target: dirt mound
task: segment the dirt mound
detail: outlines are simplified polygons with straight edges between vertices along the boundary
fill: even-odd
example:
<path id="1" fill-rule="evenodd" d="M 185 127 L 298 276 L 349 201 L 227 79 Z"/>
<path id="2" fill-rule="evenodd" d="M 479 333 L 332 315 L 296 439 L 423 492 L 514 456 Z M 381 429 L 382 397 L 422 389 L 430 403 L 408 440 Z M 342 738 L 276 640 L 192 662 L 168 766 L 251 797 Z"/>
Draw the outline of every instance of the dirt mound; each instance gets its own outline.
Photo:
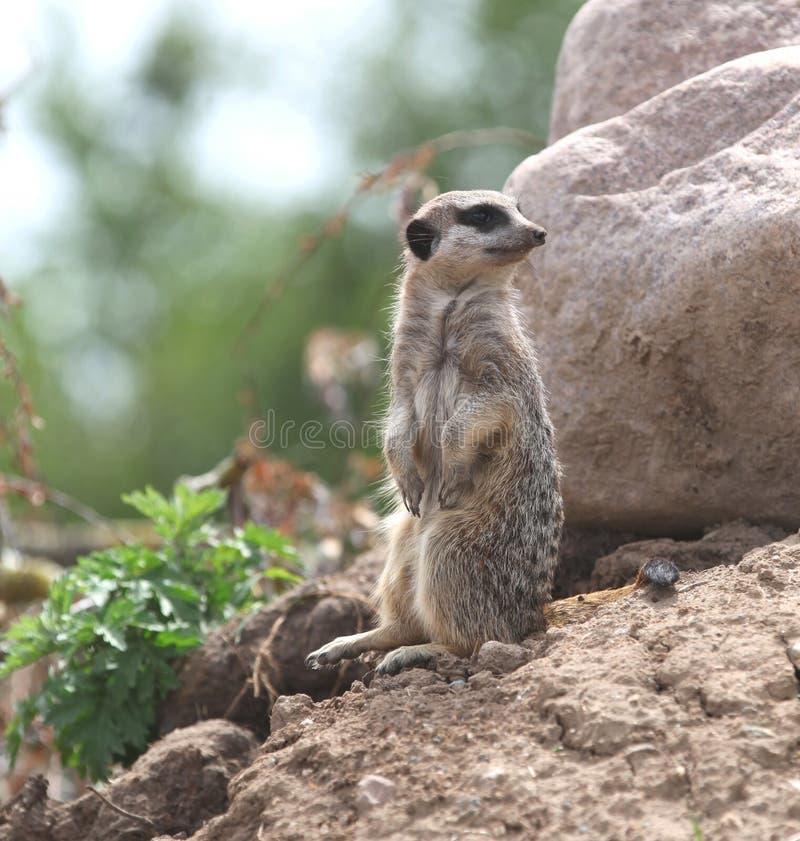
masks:
<path id="1" fill-rule="evenodd" d="M 18 797 L 4 807 L 0 834 L 1 841 L 148 841 L 159 833 L 190 834 L 211 817 L 225 810 L 228 803 L 227 786 L 234 774 L 248 766 L 258 745 L 250 733 L 226 721 L 206 721 L 193 727 L 176 731 L 160 741 L 136 762 L 130 770 L 112 782 L 104 792 L 105 800 L 91 792 L 73 802 L 62 804 L 47 800 L 47 783 L 40 777 L 30 778 Z M 118 809 L 107 805 L 108 800 Z"/>
<path id="2" fill-rule="evenodd" d="M 354 633 L 369 628 L 375 615 L 366 597 L 384 559 L 380 553 L 373 552 L 362 555 L 346 574 L 303 585 L 246 617 L 236 617 L 220 629 L 212 632 L 203 647 L 189 654 L 179 672 L 180 687 L 164 700 L 159 715 L 159 732 L 163 735 L 179 727 L 184 727 L 203 719 L 224 718 L 247 727 L 261 737 L 267 736 L 271 703 L 281 694 L 306 693 L 316 701 L 336 695 L 367 671 L 363 663 L 346 663 L 336 670 L 310 671 L 304 665 L 305 654 L 337 636 Z"/>
<path id="3" fill-rule="evenodd" d="M 230 807 L 191 837 L 193 841 L 248 841 L 252 839 L 496 837 L 686 841 L 698 826 L 706 838 L 785 841 L 800 823 L 800 705 L 794 659 L 800 634 L 800 547 L 796 539 L 752 551 L 739 565 L 686 574 L 674 593 L 658 599 L 644 593 L 611 605 L 585 624 L 552 630 L 520 647 L 492 645 L 472 663 L 447 663 L 441 673 L 417 670 L 355 686 L 343 696 L 316 704 L 302 696 L 280 699 L 273 710 L 273 733 L 252 764 L 229 784 Z M 497 664 L 516 670 L 502 677 L 491 672 Z"/>

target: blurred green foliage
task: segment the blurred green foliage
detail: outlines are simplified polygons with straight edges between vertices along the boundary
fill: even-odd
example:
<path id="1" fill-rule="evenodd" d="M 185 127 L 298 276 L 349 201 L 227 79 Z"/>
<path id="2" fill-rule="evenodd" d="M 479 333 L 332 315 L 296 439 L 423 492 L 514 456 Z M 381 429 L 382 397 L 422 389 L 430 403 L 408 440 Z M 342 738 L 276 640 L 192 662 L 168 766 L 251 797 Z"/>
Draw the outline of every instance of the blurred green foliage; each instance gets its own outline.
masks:
<path id="1" fill-rule="evenodd" d="M 27 278 L 13 278 L 27 305 L 13 342 L 47 428 L 37 436 L 38 461 L 48 481 L 109 514 L 117 514 L 122 489 L 149 483 L 168 489 L 177 475 L 202 472 L 227 452 L 250 420 L 273 408 L 278 420 L 326 419 L 325 409 L 303 379 L 303 347 L 309 332 L 319 325 L 364 329 L 384 339 L 398 250 L 389 197 L 367 199 L 341 236 L 329 242 L 270 308 L 245 351 L 235 350 L 237 338 L 270 278 L 292 257 L 303 234 L 313 229 L 350 194 L 354 180 L 310 202 L 263 206 L 222 195 L 202 182 L 187 162 L 184 138 L 212 94 L 233 86 L 258 88 L 270 83 L 270 57 L 237 52 L 200 22 L 176 15 L 155 33 L 125 91 L 85 83 L 67 33 L 47 61 L 46 76 L 37 93 L 35 113 L 46 140 L 74 178 L 70 205 L 40 243 L 38 265 Z M 391 15 L 382 35 L 341 56 L 337 73 L 319 80 L 330 125 L 344 136 L 356 173 L 374 169 L 400 150 L 452 130 L 507 125 L 546 135 L 555 63 L 563 33 L 581 0 L 518 0 L 424 3 L 419 0 L 386 0 Z M 453 152 L 435 161 L 430 172 L 442 190 L 500 186 L 516 164 L 533 149 L 494 147 Z M 308 450 L 293 442 L 285 456 L 336 483 L 345 469 L 346 452 L 336 449 Z M 281 125 L 269 125 L 264 132 L 280 132 Z"/>
<path id="2" fill-rule="evenodd" d="M 12 766 L 37 717 L 55 730 L 55 744 L 65 765 L 73 767 L 84 777 L 107 779 L 115 762 L 130 763 L 146 749 L 153 736 L 159 702 L 178 685 L 175 661 L 203 643 L 210 629 L 240 612 L 250 610 L 302 579 L 294 571 L 298 557 L 286 539 L 276 532 L 248 523 L 243 529 L 223 530 L 212 519 L 225 502 L 225 493 L 216 489 L 195 493 L 179 485 L 169 500 L 151 488 L 124 496 L 124 501 L 150 520 L 165 542 L 155 549 L 136 543 L 118 546 L 81 558 L 54 582 L 39 613 L 22 615 L 2 636 L 0 679 L 47 657 L 49 673 L 42 687 L 18 703 L 5 733 Z"/>

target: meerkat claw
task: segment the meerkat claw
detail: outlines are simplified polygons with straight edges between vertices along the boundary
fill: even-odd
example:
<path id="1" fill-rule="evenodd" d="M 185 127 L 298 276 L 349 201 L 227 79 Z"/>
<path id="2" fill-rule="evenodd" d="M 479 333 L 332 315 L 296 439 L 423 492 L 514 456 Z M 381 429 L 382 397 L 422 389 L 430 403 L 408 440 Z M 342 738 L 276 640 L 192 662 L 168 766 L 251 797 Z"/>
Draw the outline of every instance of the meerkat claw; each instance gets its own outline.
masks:
<path id="1" fill-rule="evenodd" d="M 308 655 L 305 659 L 304 663 L 306 668 L 312 670 L 319 670 L 322 668 L 322 664 L 318 658 L 316 654 L 313 653 Z"/>
<path id="2" fill-rule="evenodd" d="M 326 668 L 331 668 L 338 664 L 340 658 L 331 655 L 322 648 L 309 654 L 305 660 L 305 667 L 311 670 L 320 670 Z"/>

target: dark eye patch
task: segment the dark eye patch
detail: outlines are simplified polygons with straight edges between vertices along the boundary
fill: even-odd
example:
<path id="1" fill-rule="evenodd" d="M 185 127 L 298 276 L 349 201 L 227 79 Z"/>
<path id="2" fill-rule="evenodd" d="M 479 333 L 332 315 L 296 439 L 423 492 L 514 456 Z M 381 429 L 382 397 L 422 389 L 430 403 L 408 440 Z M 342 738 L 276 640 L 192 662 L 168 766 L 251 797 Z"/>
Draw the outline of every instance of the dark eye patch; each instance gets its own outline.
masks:
<path id="1" fill-rule="evenodd" d="M 460 224 L 473 227 L 483 232 L 488 232 L 509 222 L 509 216 L 503 209 L 491 204 L 478 204 L 457 212 L 457 220 Z"/>

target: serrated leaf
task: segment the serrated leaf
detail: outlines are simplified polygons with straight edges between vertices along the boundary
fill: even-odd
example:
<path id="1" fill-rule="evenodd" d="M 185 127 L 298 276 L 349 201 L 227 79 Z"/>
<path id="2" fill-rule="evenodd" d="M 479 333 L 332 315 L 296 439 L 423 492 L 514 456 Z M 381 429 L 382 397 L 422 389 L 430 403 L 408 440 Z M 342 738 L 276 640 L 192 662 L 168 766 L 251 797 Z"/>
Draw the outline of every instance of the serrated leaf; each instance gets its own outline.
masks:
<path id="1" fill-rule="evenodd" d="M 113 627 L 101 624 L 96 626 L 96 634 L 110 645 L 120 651 L 125 651 L 127 646 L 124 633 L 118 629 Z"/>
<path id="2" fill-rule="evenodd" d="M 136 491 L 122 496 L 122 501 L 133 507 L 153 522 L 157 532 L 169 540 L 174 536 L 177 526 L 178 519 L 174 510 L 166 498 L 152 487 L 148 485 L 143 491 Z"/>
<path id="3" fill-rule="evenodd" d="M 169 580 L 162 583 L 163 591 L 169 595 L 174 600 L 180 600 L 194 604 L 198 604 L 202 601 L 202 597 L 197 588 L 187 584 L 175 581 Z"/>

